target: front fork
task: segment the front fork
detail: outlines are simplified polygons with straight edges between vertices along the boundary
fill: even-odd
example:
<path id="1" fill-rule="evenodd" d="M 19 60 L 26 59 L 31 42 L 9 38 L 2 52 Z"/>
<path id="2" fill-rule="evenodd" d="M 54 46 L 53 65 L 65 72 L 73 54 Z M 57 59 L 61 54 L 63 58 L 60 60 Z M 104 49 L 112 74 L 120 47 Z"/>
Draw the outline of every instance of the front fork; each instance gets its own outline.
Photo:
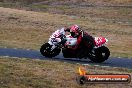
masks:
<path id="1" fill-rule="evenodd" d="M 50 51 L 54 50 L 56 48 L 55 44 L 54 44 L 50 41 L 47 42 L 51 45 L 51 47 Z"/>

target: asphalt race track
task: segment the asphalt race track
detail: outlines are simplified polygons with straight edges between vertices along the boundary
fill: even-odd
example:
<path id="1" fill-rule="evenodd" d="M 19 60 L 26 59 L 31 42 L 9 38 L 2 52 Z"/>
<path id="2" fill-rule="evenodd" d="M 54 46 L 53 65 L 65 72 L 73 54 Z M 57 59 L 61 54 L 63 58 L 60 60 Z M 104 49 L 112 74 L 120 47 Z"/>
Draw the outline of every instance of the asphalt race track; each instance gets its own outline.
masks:
<path id="1" fill-rule="evenodd" d="M 49 58 L 47 58 L 41 55 L 39 51 L 35 50 L 27 50 L 21 49 L 5 48 L 0 48 L 0 56 L 7 56 L 12 57 L 27 58 L 34 59 L 49 60 L 47 59 L 52 60 L 56 60 L 65 62 L 74 63 L 93 65 L 98 66 L 98 65 L 101 66 L 110 67 L 108 66 L 115 67 L 120 67 L 132 69 L 132 58 L 119 58 L 111 57 L 106 61 L 102 63 L 93 63 L 89 60 L 82 59 L 82 60 L 74 58 L 64 58 L 61 53 L 60 55 L 59 55 L 51 59 Z"/>

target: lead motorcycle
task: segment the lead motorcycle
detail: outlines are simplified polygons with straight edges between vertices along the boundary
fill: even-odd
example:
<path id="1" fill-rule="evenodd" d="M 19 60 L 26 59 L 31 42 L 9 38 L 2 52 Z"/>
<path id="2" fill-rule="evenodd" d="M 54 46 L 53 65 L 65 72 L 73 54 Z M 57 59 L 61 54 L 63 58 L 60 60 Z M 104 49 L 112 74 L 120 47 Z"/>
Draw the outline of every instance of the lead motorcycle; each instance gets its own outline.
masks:
<path id="1" fill-rule="evenodd" d="M 76 43 L 77 41 L 77 39 L 72 37 L 69 35 L 63 36 L 65 35 L 61 36 L 61 40 L 64 41 L 65 41 L 65 43 L 60 42 L 56 44 L 54 44 L 55 46 L 56 47 L 52 48 L 53 44 L 52 44 L 54 40 L 50 39 L 52 40 L 50 40 L 46 43 L 41 46 L 40 51 L 43 56 L 52 58 L 53 57 L 54 57 L 60 54 L 61 50 L 64 57 L 65 58 L 77 58 L 81 57 L 79 56 L 80 54 L 82 58 L 89 59 L 93 62 L 98 63 L 104 62 L 104 61 L 108 59 L 110 55 L 110 51 L 109 50 L 105 45 L 108 41 L 105 37 L 94 37 L 94 47 L 90 52 L 88 48 L 89 42 L 88 34 L 87 36 L 83 31 L 82 33 L 82 40 L 79 46 L 83 49 L 83 52 L 79 51 L 79 49 L 74 49 L 76 50 L 69 48 L 73 46 L 69 45 L 72 44 L 69 42 L 73 42 Z M 64 46 L 66 45 L 64 44 L 70 44 L 68 45 Z"/>

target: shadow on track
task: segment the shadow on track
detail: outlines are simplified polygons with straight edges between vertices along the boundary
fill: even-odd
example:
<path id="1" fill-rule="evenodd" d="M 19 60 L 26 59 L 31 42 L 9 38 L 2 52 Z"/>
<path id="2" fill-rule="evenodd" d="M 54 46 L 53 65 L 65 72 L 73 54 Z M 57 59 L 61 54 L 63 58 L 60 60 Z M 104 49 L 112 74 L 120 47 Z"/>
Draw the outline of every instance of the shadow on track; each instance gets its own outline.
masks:
<path id="1" fill-rule="evenodd" d="M 112 58 L 112 57 L 110 58 L 106 61 L 102 63 L 93 63 L 89 60 L 86 60 L 82 59 L 82 60 L 74 58 L 63 58 L 62 54 L 59 55 L 51 59 L 49 58 L 47 58 L 41 55 L 39 51 L 35 50 L 28 50 L 20 49 L 4 48 L 0 48 L 0 56 L 7 56 L 12 57 L 27 58 L 34 59 L 49 60 L 47 59 L 51 60 L 64 61 L 62 62 L 75 63 L 83 64 L 96 65 L 105 66 L 120 67 L 128 68 L 132 69 L 132 65 L 131 62 L 132 64 L 132 59 L 124 58 Z"/>

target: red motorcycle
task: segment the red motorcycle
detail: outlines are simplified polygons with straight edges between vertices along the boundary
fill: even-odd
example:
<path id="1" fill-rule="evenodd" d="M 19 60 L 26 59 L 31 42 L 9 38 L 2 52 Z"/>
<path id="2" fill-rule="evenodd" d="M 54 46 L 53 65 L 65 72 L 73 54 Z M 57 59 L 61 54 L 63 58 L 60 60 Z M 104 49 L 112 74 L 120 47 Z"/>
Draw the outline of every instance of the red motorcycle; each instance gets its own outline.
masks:
<path id="1" fill-rule="evenodd" d="M 69 47 L 65 46 L 64 42 L 62 44 L 61 42 L 54 45 L 56 46 L 53 48 L 52 49 L 53 44 L 52 44 L 54 40 L 50 39 L 48 43 L 43 44 L 40 49 L 41 54 L 46 57 L 51 57 L 51 58 L 56 56 L 59 55 L 60 52 L 62 51 L 64 57 L 67 58 L 77 58 L 81 57 L 79 56 L 80 54 L 82 58 L 89 59 L 94 62 L 96 63 L 100 63 L 103 62 L 108 59 L 110 55 L 110 51 L 109 50 L 105 45 L 108 41 L 105 37 L 95 37 L 94 40 L 94 47 L 90 52 L 88 47 L 89 43 L 89 40 L 88 35 L 82 33 L 82 40 L 79 48 L 74 50 L 74 49 L 69 48 L 70 46 L 69 44 Z M 63 35 L 62 39 L 61 37 L 62 41 L 65 41 L 66 43 L 69 42 L 75 42 L 76 44 L 77 39 L 70 36 L 69 35 L 65 36 Z M 83 48 L 83 51 L 79 51 L 80 48 L 82 50 Z"/>

